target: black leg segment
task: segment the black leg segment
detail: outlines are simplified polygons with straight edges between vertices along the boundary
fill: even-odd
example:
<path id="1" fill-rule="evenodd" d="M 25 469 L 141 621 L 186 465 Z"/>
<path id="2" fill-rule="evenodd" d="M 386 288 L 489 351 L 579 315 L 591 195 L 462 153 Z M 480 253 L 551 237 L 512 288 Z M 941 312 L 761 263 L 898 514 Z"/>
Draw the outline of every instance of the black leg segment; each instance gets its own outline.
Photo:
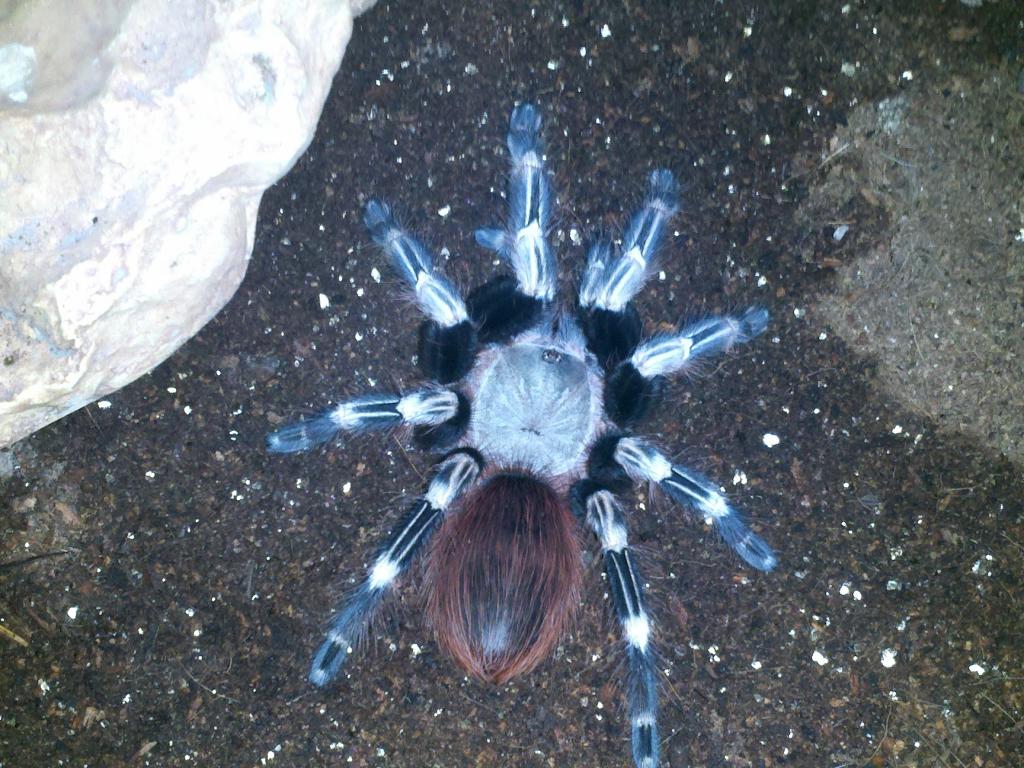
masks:
<path id="1" fill-rule="evenodd" d="M 495 278 L 474 289 L 467 298 L 467 310 L 477 329 L 479 342 L 485 344 L 505 342 L 536 324 L 544 305 L 541 299 L 525 294 L 519 289 L 516 278 L 507 275 Z"/>
<path id="2" fill-rule="evenodd" d="M 630 355 L 640 341 L 642 333 L 642 322 L 638 312 L 630 301 L 621 312 L 597 307 L 589 307 L 580 310 L 580 322 L 586 336 L 589 349 L 595 354 L 602 366 L 609 370 Z"/>
<path id="3" fill-rule="evenodd" d="M 646 378 L 638 371 L 631 361 L 627 360 L 619 364 L 606 380 L 604 396 L 605 400 L 605 409 L 610 418 L 621 427 L 633 426 L 644 418 L 652 405 L 659 399 L 664 389 L 665 379 L 661 376 Z"/>
<path id="4" fill-rule="evenodd" d="M 420 326 L 419 341 L 419 362 L 425 374 L 430 378 L 444 385 L 457 381 L 469 372 L 474 362 L 477 348 L 477 333 L 469 319 L 448 327 L 429 319 Z"/>

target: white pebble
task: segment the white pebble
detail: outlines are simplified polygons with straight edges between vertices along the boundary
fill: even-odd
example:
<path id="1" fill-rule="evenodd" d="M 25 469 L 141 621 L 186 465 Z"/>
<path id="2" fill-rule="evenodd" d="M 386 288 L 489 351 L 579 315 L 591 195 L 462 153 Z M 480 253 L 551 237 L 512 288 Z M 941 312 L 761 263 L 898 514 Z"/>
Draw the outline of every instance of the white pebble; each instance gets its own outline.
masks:
<path id="1" fill-rule="evenodd" d="M 891 430 L 892 434 L 897 435 L 902 434 L 903 430 L 902 426 L 897 424 Z"/>
<path id="2" fill-rule="evenodd" d="M 78 610 L 78 606 L 72 606 L 67 609 L 67 615 L 71 620 L 75 620 L 77 616 Z"/>
<path id="3" fill-rule="evenodd" d="M 320 293 L 318 297 L 319 301 L 319 305 L 321 310 L 327 310 L 330 306 L 330 301 L 328 296 L 324 293 Z"/>
<path id="4" fill-rule="evenodd" d="M 112 405 L 110 401 L 106 400 L 101 400 L 97 403 L 97 407 L 101 409 L 109 409 Z"/>
<path id="5" fill-rule="evenodd" d="M 888 668 L 894 667 L 896 663 L 897 651 L 891 648 L 884 648 L 881 654 L 881 663 L 883 667 Z"/>
<path id="6" fill-rule="evenodd" d="M 447 217 L 451 211 L 451 206 L 447 205 L 438 210 L 438 215 L 443 218 Z"/>
<path id="7" fill-rule="evenodd" d="M 780 438 L 776 434 L 772 433 L 765 433 L 762 439 L 763 444 L 768 448 L 772 448 L 776 446 L 780 443 Z"/>
<path id="8" fill-rule="evenodd" d="M 973 672 L 979 676 L 984 675 L 986 671 L 984 667 L 977 663 L 972 663 L 969 667 L 969 671 Z"/>
<path id="9" fill-rule="evenodd" d="M 381 283 L 381 274 L 377 268 L 373 267 L 370 273 L 372 279 L 377 283 Z"/>
<path id="10" fill-rule="evenodd" d="M 604 24 L 601 29 L 600 32 L 602 38 L 607 38 L 611 36 L 611 31 L 608 25 Z"/>
<path id="11" fill-rule="evenodd" d="M 841 242 L 849 232 L 849 225 L 844 224 L 837 227 L 834 231 L 832 237 L 835 242 Z"/>
<path id="12" fill-rule="evenodd" d="M 818 650 L 815 650 L 812 655 L 812 660 L 820 666 L 824 666 L 828 664 L 829 661 L 827 657 Z"/>

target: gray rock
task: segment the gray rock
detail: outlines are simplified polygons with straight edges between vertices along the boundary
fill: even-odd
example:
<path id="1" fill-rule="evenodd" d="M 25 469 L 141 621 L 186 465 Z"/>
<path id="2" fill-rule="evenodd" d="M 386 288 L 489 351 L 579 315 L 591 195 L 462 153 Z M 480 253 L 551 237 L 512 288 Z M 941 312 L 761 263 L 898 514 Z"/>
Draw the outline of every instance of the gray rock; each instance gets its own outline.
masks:
<path id="1" fill-rule="evenodd" d="M 257 210 L 263 191 L 287 172 L 308 145 L 352 30 L 353 16 L 372 4 L 372 0 L 256 0 L 50 0 L 15 5 L 0 31 L 0 307 L 0 445 L 5 445 L 125 384 L 153 368 L 202 327 L 231 297 L 243 277 L 252 247 Z"/>

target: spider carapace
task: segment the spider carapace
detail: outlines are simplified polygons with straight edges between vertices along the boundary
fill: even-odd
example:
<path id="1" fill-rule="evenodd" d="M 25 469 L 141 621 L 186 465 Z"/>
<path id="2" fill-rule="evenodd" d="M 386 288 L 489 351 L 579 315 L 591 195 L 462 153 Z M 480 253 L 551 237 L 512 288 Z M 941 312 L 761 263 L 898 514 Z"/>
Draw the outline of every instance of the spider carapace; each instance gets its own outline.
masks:
<path id="1" fill-rule="evenodd" d="M 552 198 L 540 137 L 541 119 L 537 108 L 523 103 L 512 112 L 507 142 L 511 157 L 508 220 L 503 228 L 477 230 L 476 242 L 499 255 L 512 271 L 463 295 L 445 278 L 423 246 L 397 223 L 388 204 L 374 200 L 366 205 L 365 222 L 374 241 L 385 251 L 426 317 L 419 334 L 419 360 L 431 384 L 403 395 L 369 395 L 342 402 L 315 418 L 285 427 L 268 436 L 268 448 L 275 452 L 297 452 L 334 439 L 339 432 L 410 426 L 418 446 L 444 455 L 426 489 L 380 548 L 362 581 L 332 619 L 311 667 L 310 681 L 322 687 L 335 677 L 376 609 L 417 556 L 425 556 L 425 608 L 440 645 L 471 675 L 497 684 L 530 670 L 549 656 L 565 630 L 577 604 L 582 571 L 578 526 L 588 527 L 602 546 L 605 570 L 624 645 L 634 761 L 639 768 L 653 768 L 658 763 L 657 701 L 658 679 L 653 652 L 653 625 L 630 546 L 621 497 L 635 483 L 652 483 L 714 525 L 724 539 L 749 565 L 767 572 L 777 558 L 708 479 L 668 459 L 652 442 L 633 434 L 671 376 L 685 371 L 699 360 L 756 337 L 767 327 L 767 311 L 755 307 L 738 315 L 713 317 L 647 338 L 632 300 L 654 270 L 665 227 L 679 205 L 677 183 L 669 170 L 653 170 L 644 202 L 630 219 L 619 245 L 599 241 L 590 248 L 575 303 L 560 303 L 557 291 L 557 264 L 547 238 Z"/>

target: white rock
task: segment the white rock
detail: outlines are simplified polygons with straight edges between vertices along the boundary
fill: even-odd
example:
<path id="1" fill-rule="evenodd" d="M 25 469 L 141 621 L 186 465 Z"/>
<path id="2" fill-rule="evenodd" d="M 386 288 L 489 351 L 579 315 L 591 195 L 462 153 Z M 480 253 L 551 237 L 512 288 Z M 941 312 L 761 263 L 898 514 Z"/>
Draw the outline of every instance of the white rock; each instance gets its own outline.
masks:
<path id="1" fill-rule="evenodd" d="M 157 365 L 200 328 L 228 301 L 241 281 L 252 248 L 257 209 L 263 191 L 283 175 L 307 147 L 351 33 L 353 17 L 374 0 L 202 0 L 111 2 L 107 0 L 43 0 L 16 4 L 0 30 L 0 445 L 7 444 L 125 384 Z"/>

